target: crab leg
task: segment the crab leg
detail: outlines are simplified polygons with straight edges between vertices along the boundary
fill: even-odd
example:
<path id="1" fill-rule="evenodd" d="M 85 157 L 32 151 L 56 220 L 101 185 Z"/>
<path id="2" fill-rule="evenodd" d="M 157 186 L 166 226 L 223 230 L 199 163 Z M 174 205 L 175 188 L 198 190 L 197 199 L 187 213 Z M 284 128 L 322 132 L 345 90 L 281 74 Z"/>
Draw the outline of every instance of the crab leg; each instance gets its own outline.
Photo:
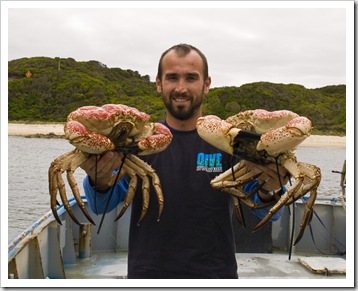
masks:
<path id="1" fill-rule="evenodd" d="M 125 168 L 129 173 L 132 176 L 139 175 L 142 180 L 142 198 L 143 196 L 142 209 L 141 214 L 137 224 L 139 225 L 142 220 L 144 217 L 147 211 L 149 203 L 150 191 L 149 186 L 149 180 L 147 175 L 145 171 L 135 163 L 133 161 L 133 157 L 135 157 L 134 155 L 130 155 L 126 161 L 125 162 Z M 132 197 L 130 200 L 134 199 Z"/>
<path id="2" fill-rule="evenodd" d="M 229 193 L 234 196 L 240 198 L 243 203 L 252 208 L 264 208 L 268 206 L 273 204 L 273 202 L 263 203 L 259 205 L 255 203 L 249 198 L 263 186 L 260 185 L 248 193 L 246 193 L 241 190 L 243 185 L 247 183 L 252 181 L 261 175 L 261 173 L 253 174 L 249 171 L 247 169 L 243 161 L 242 161 L 235 165 L 234 164 L 233 170 L 235 174 L 235 179 L 234 181 L 231 169 L 230 169 L 214 178 L 211 182 L 212 187 Z"/>
<path id="3" fill-rule="evenodd" d="M 75 172 L 72 169 L 67 171 L 67 179 L 72 190 L 74 197 L 83 213 L 90 222 L 94 225 L 96 225 L 95 223 L 86 209 L 83 200 L 81 199 L 79 189 L 76 181 L 73 174 Z"/>
<path id="4" fill-rule="evenodd" d="M 159 220 L 163 209 L 164 199 L 162 191 L 159 178 L 154 170 L 145 162 L 134 155 L 130 155 L 126 162 L 130 167 L 132 169 L 143 179 L 142 189 L 143 193 L 143 206 L 141 216 L 138 223 L 143 219 L 148 207 L 149 201 L 149 183 L 148 174 L 152 179 L 152 183 L 156 193 L 159 205 L 158 222 Z"/>
<path id="5" fill-rule="evenodd" d="M 239 164 L 234 165 L 233 170 L 235 174 L 235 180 L 234 182 L 233 180 L 232 171 L 230 170 L 226 171 L 223 173 L 217 176 L 210 182 L 212 187 L 214 188 L 221 189 L 230 188 L 234 187 L 241 186 L 255 179 L 262 174 L 260 173 L 255 175 L 251 175 L 251 174 L 246 168 L 244 163 L 242 162 L 237 163 Z M 240 180 L 236 180 L 237 176 Z"/>
<path id="6" fill-rule="evenodd" d="M 123 206 L 120 212 L 117 216 L 115 220 L 116 221 L 120 219 L 123 215 L 131 203 L 135 195 L 135 193 L 137 186 L 137 177 L 133 171 L 129 168 L 127 169 L 126 170 L 127 174 L 131 177 L 126 197 L 123 203 Z"/>
<path id="7" fill-rule="evenodd" d="M 123 168 L 125 171 L 130 177 L 130 181 L 128 189 L 125 200 L 124 201 L 123 206 L 120 212 L 117 216 L 115 220 L 116 221 L 121 218 L 131 203 L 135 195 L 135 194 L 137 187 L 137 173 L 143 180 L 147 179 L 144 172 L 139 173 L 134 170 L 137 167 L 129 162 L 129 155 L 124 163 Z M 139 220 L 138 223 L 142 220 L 147 210 L 149 202 L 149 191 L 147 186 L 143 186 L 142 188 L 143 194 L 143 201 L 142 212 Z M 148 184 L 143 182 L 143 185 Z"/>
<path id="8" fill-rule="evenodd" d="M 308 164 L 304 163 L 298 163 L 298 165 L 303 173 L 304 173 L 311 179 L 308 184 L 305 179 L 302 189 L 303 194 L 298 197 L 301 197 L 309 191 L 310 191 L 310 195 L 305 204 L 305 208 L 302 220 L 300 224 L 300 230 L 298 235 L 294 243 L 295 246 L 301 239 L 304 233 L 305 228 L 312 219 L 313 213 L 313 206 L 315 202 L 317 195 L 317 189 L 321 179 L 321 173 L 319 168 L 313 165 Z"/>
<path id="9" fill-rule="evenodd" d="M 287 190 L 281 197 L 278 201 L 269 211 L 266 215 L 255 227 L 253 231 L 255 231 L 262 227 L 274 214 L 290 200 L 299 189 L 302 185 L 304 179 L 304 175 L 302 175 L 298 166 L 296 163 L 289 159 L 284 160 L 286 161 L 282 161 L 282 165 L 286 168 L 295 179 L 295 183 L 290 187 Z"/>
<path id="10" fill-rule="evenodd" d="M 235 211 L 235 215 L 239 223 L 244 227 L 246 227 L 245 219 L 244 218 L 241 207 L 239 198 L 233 195 L 231 195 L 232 201 Z"/>
<path id="11" fill-rule="evenodd" d="M 66 171 L 67 173 L 67 178 L 73 193 L 74 197 L 79 205 L 81 210 L 90 222 L 95 225 L 94 221 L 92 219 L 87 211 L 83 202 L 80 196 L 78 186 L 73 176 L 73 172 L 87 159 L 87 155 L 81 151 L 77 149 L 72 151 L 65 154 L 54 160 L 49 169 L 49 188 L 51 200 L 51 208 L 55 218 L 59 224 L 62 224 L 58 216 L 56 206 L 56 198 L 57 190 L 59 190 L 60 196 L 64 206 L 66 210 L 72 219 L 78 224 L 79 224 L 72 211 L 68 202 L 65 189 L 65 184 L 62 178 L 62 173 Z"/>
<path id="12" fill-rule="evenodd" d="M 296 182 L 288 189 L 287 190 L 284 195 L 282 195 L 280 199 L 278 201 L 269 211 L 263 219 L 257 224 L 253 230 L 254 231 L 256 231 L 262 227 L 265 223 L 269 221 L 272 216 L 290 199 L 299 188 L 302 184 L 303 178 L 296 179 Z"/>
<path id="13" fill-rule="evenodd" d="M 51 166 L 48 173 L 49 175 L 49 182 L 50 202 L 50 206 L 53 214 L 57 222 L 62 225 L 62 223 L 57 213 L 57 208 L 58 202 L 56 198 L 57 190 L 58 190 L 57 177 L 56 178 L 57 172 L 60 170 L 52 170 L 50 169 L 54 166 Z"/>
<path id="14" fill-rule="evenodd" d="M 145 162 L 136 156 L 131 154 L 130 159 L 130 160 L 134 162 L 138 168 L 144 169 L 145 173 L 151 177 L 152 179 L 152 184 L 155 190 L 157 197 L 159 205 L 158 217 L 158 221 L 159 221 L 161 214 L 163 210 L 164 201 L 164 197 L 162 191 L 160 180 L 157 174 L 153 168 Z"/>
<path id="15" fill-rule="evenodd" d="M 57 222 L 62 225 L 61 221 L 57 213 L 57 202 L 56 198 L 57 194 L 57 191 L 59 191 L 61 199 L 65 208 L 68 212 L 71 218 L 78 224 L 78 221 L 73 214 L 70 208 L 65 192 L 65 185 L 61 175 L 65 171 L 64 166 L 64 162 L 68 156 L 72 156 L 75 150 L 65 154 L 54 160 L 51 164 L 49 171 L 49 190 L 51 199 L 50 200 L 51 208 L 54 216 Z"/>
<path id="16" fill-rule="evenodd" d="M 60 196 L 63 203 L 63 205 L 66 210 L 75 223 L 79 225 L 80 224 L 79 222 L 76 218 L 72 211 L 66 195 L 65 186 L 65 184 L 62 178 L 61 172 L 58 172 L 56 176 L 57 180 L 58 187 Z"/>

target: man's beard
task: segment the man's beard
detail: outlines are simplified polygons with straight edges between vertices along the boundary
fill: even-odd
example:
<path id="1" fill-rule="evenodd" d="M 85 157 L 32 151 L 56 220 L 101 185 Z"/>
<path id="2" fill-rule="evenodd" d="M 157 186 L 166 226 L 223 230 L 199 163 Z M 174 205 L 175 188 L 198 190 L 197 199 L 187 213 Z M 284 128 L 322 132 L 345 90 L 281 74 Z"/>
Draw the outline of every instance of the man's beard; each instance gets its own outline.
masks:
<path id="1" fill-rule="evenodd" d="M 188 94 L 171 93 L 168 99 L 163 96 L 163 101 L 169 113 L 174 117 L 179 120 L 180 120 L 184 121 L 189 119 L 194 116 L 197 111 L 198 111 L 202 104 L 203 96 L 203 91 L 202 94 L 196 98 Z M 188 99 L 191 103 L 189 107 L 185 106 L 174 106 L 172 102 L 173 98 L 183 98 Z"/>

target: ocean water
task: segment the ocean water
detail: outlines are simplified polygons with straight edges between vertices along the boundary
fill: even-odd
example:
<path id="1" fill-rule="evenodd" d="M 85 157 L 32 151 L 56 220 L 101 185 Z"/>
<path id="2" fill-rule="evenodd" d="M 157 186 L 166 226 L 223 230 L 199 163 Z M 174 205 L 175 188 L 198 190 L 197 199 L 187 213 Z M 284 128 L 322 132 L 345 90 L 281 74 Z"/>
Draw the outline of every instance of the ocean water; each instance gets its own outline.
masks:
<path id="1" fill-rule="evenodd" d="M 74 147 L 64 139 L 29 138 L 21 137 L 14 137 L 10 136 L 8 142 L 8 241 L 11 241 L 24 230 L 50 210 L 50 199 L 48 187 L 48 170 L 51 163 L 55 158 L 66 152 L 71 151 Z M 302 147 L 297 149 L 296 155 L 299 161 L 315 164 L 321 168 L 322 174 L 322 179 L 318 191 L 318 195 L 337 197 L 340 193 L 340 175 L 331 172 L 332 170 L 341 171 L 343 163 L 346 158 L 346 149 L 342 148 L 328 148 Z M 74 174 L 80 188 L 81 193 L 83 193 L 82 181 L 85 176 L 85 172 L 80 167 Z M 67 187 L 67 192 L 70 196 L 71 191 Z"/>

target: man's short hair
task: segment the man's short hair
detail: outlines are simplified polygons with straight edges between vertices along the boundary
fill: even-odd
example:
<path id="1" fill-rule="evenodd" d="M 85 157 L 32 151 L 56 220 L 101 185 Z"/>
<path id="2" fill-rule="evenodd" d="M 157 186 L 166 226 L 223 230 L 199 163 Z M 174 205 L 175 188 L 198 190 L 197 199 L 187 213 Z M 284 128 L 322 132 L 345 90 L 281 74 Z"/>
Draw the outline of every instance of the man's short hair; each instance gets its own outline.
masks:
<path id="1" fill-rule="evenodd" d="M 207 79 L 209 75 L 208 70 L 208 64 L 207 60 L 205 56 L 200 50 L 193 46 L 188 44 L 182 44 L 184 43 L 176 45 L 175 45 L 163 52 L 159 61 L 158 68 L 157 76 L 161 81 L 162 77 L 162 61 L 164 57 L 169 51 L 173 50 L 181 57 L 183 57 L 190 53 L 193 50 L 197 52 L 200 56 L 202 58 L 203 64 L 203 72 L 204 80 L 206 80 Z"/>

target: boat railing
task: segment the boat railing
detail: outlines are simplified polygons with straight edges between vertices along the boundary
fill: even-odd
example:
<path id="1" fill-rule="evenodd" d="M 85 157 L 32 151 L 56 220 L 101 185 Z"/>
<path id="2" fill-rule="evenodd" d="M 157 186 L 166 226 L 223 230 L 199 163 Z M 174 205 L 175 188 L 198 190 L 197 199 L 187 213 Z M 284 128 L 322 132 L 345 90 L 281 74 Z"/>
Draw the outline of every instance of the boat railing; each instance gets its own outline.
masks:
<path id="1" fill-rule="evenodd" d="M 346 160 L 344 160 L 343 166 L 341 171 L 332 170 L 333 173 L 337 173 L 341 175 L 340 183 L 341 191 L 341 195 L 340 193 L 339 198 L 341 201 L 343 209 L 346 210 Z"/>
<path id="2" fill-rule="evenodd" d="M 114 222 L 118 209 L 113 210 L 107 214 L 105 222 L 100 234 L 96 235 L 91 235 L 96 229 L 102 216 L 93 214 L 93 218 L 97 226 L 88 223 L 83 215 L 83 219 L 87 223 L 75 224 L 69 216 L 62 204 L 57 209 L 62 225 L 58 224 L 51 211 L 48 212 L 9 243 L 8 248 L 8 277 L 16 279 L 21 278 L 66 278 L 64 265 L 76 263 L 78 259 L 89 257 L 92 250 L 110 251 L 114 252 L 126 250 L 128 237 L 126 233 L 129 226 L 129 213 L 125 213 L 120 222 Z M 69 201 L 70 206 L 76 217 L 81 218 L 82 213 L 75 199 L 71 198 Z M 88 206 L 87 201 L 85 197 L 81 197 L 87 208 Z"/>

